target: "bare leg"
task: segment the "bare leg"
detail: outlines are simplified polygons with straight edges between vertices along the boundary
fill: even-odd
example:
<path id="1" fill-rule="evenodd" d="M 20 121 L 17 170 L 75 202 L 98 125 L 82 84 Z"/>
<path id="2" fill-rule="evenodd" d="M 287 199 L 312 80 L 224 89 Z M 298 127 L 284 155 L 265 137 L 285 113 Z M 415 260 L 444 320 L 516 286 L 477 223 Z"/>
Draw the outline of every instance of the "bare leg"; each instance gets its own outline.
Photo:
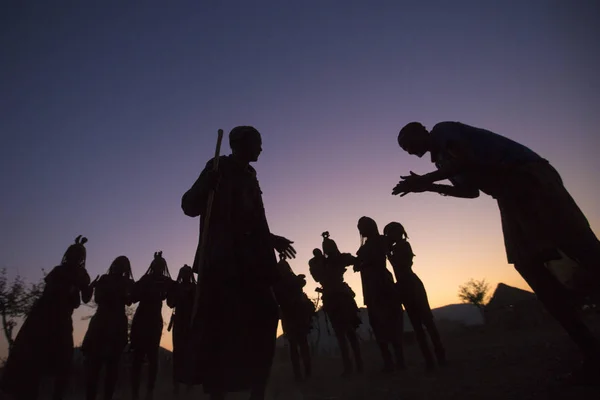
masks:
<path id="1" fill-rule="evenodd" d="M 340 329 L 336 329 L 334 326 L 334 331 L 337 339 L 341 354 L 343 363 L 343 374 L 345 375 L 351 373 L 352 369 L 352 365 L 349 354 L 348 344 L 345 337 L 344 332 Z"/>
<path id="2" fill-rule="evenodd" d="M 363 362 L 359 343 L 358 338 L 354 330 L 349 330 L 346 334 L 348 338 L 349 343 L 352 348 L 355 360 L 357 372 L 363 372 Z"/>
<path id="3" fill-rule="evenodd" d="M 399 369 L 404 369 L 405 367 L 405 363 L 404 356 L 402 339 L 400 338 L 395 340 L 391 343 L 393 348 L 396 362 L 396 368 Z"/>
<path id="4" fill-rule="evenodd" d="M 63 400 L 68 387 L 69 382 L 70 368 L 70 359 L 69 363 L 61 367 L 54 380 L 54 387 L 53 400 Z"/>
<path id="5" fill-rule="evenodd" d="M 299 342 L 300 352 L 302 357 L 303 365 L 304 363 L 305 378 L 311 377 L 312 368 L 311 363 L 311 359 L 307 336 L 303 336 Z"/>
<path id="6" fill-rule="evenodd" d="M 139 390 L 140 386 L 141 370 L 144 354 L 142 350 L 135 348 L 133 355 L 133 361 L 131 371 L 132 398 L 135 400 L 139 399 Z"/>
<path id="7" fill-rule="evenodd" d="M 520 273 L 534 291 L 539 299 L 544 305 L 550 314 L 558 321 L 581 350 L 584 358 L 584 366 L 592 373 L 596 373 L 600 372 L 600 345 L 589 329 L 583 322 L 578 315 L 572 303 L 573 299 L 569 295 L 566 290 L 546 268 L 543 264 L 534 264 L 532 265 L 525 265 L 515 266 Z M 598 377 L 587 377 L 591 380 Z M 591 369 L 598 369 L 598 371 L 591 371 Z"/>
<path id="8" fill-rule="evenodd" d="M 95 358 L 87 357 L 84 359 L 84 363 L 86 386 L 86 400 L 95 400 L 97 395 L 97 390 L 99 375 L 101 368 L 101 361 Z"/>
<path id="9" fill-rule="evenodd" d="M 292 366 L 295 379 L 299 382 L 302 378 L 302 375 L 300 365 L 300 359 L 298 349 L 299 349 L 299 345 L 298 341 L 294 338 L 288 338 L 289 347 Z"/>
<path id="10" fill-rule="evenodd" d="M 148 355 L 148 372 L 147 393 L 147 397 L 151 399 L 154 390 L 157 376 L 158 366 L 158 347 L 150 351 Z"/>
<path id="11" fill-rule="evenodd" d="M 435 367 L 433 356 L 428 343 L 425 331 L 423 327 L 423 322 L 419 316 L 417 311 L 407 307 L 408 316 L 411 322 L 416 339 L 420 349 L 425 359 L 426 365 L 426 370 L 431 370 Z"/>
<path id="12" fill-rule="evenodd" d="M 381 353 L 383 360 L 384 367 L 383 368 L 383 372 L 385 373 L 392 372 L 394 368 L 393 367 L 393 363 L 390 351 L 389 352 L 389 347 L 387 342 L 383 342 L 377 339 L 377 343 Z"/>
<path id="13" fill-rule="evenodd" d="M 104 400 L 112 400 L 116 385 L 118 379 L 120 354 L 118 354 L 107 361 L 106 366 L 105 376 L 104 391 Z"/>
<path id="14" fill-rule="evenodd" d="M 437 361 L 440 366 L 446 365 L 447 361 L 446 358 L 445 349 L 442 343 L 438 329 L 432 316 L 428 316 L 428 318 L 424 319 L 423 322 L 426 327 L 433 345 Z"/>

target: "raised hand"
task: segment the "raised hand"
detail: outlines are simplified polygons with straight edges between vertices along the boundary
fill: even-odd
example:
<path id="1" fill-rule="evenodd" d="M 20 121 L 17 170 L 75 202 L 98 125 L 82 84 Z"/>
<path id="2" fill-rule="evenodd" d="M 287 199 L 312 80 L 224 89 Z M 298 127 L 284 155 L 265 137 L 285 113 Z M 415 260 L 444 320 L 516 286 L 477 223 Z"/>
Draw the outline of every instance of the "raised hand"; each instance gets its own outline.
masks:
<path id="1" fill-rule="evenodd" d="M 290 245 L 294 242 L 287 239 L 287 238 L 275 235 L 272 235 L 273 239 L 273 246 L 275 250 L 279 253 L 283 253 L 287 258 L 295 258 L 296 254 L 296 250 Z"/>

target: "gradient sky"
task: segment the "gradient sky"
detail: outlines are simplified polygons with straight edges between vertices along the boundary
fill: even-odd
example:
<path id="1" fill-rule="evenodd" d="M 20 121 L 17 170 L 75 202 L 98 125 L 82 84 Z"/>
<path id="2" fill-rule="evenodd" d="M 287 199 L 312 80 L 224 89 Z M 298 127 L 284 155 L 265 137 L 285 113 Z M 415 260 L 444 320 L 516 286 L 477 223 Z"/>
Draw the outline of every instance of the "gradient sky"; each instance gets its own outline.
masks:
<path id="1" fill-rule="evenodd" d="M 600 190 L 597 183 L 600 115 L 599 5 L 597 1 L 464 1 L 338 0 L 316 1 L 168 1 L 164 2 L 4 1 L 0 15 L 0 136 L 0 265 L 33 281 L 60 262 L 63 252 L 79 233 L 89 237 L 87 267 L 92 278 L 106 271 L 112 259 L 123 254 L 131 259 L 136 280 L 146 271 L 154 251 L 162 250 L 174 276 L 184 263 L 191 264 L 197 242 L 198 220 L 184 216 L 179 202 L 214 151 L 217 129 L 229 130 L 240 123 L 254 125 L 263 133 L 264 151 L 256 166 L 272 231 L 294 240 L 299 257 L 290 263 L 297 273 L 307 273 L 312 249 L 321 245 L 320 233 L 328 229 L 342 251 L 354 253 L 359 248 L 358 217 L 372 216 L 381 227 L 394 220 L 404 223 L 416 255 L 414 269 L 426 284 L 432 308 L 457 302 L 457 286 L 471 278 L 486 278 L 494 287 L 499 281 L 527 289 L 526 284 L 506 261 L 497 207 L 490 197 L 468 200 L 446 198 L 433 194 L 414 194 L 399 199 L 389 194 L 401 175 L 411 170 L 421 174 L 434 168 L 427 158 L 419 159 L 401 152 L 396 143 L 397 132 L 406 123 L 417 119 L 430 128 L 438 121 L 455 120 L 486 128 L 521 142 L 548 159 L 557 169 L 597 233 L 600 226 Z M 75 343 L 80 343 L 88 323 L 79 319 L 90 311 L 82 306 L 75 314 Z M 360 293 L 359 275 L 349 271 L 346 280 Z M 162 345 L 171 348 L 171 334 L 164 334 Z M 312 297 L 315 285 L 310 278 L 306 290 Z M 2 337 L 0 355 L 6 352 Z M 165 321 L 171 312 L 164 306 Z"/>

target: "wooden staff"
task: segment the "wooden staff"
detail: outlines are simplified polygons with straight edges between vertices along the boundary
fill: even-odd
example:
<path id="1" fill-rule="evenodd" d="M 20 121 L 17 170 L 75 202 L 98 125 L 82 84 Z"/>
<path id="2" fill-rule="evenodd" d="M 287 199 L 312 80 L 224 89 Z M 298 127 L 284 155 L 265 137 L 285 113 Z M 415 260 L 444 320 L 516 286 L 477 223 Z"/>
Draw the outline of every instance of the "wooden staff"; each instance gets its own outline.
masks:
<path id="1" fill-rule="evenodd" d="M 209 228 L 210 220 L 215 192 L 215 188 L 212 188 L 208 195 L 206 210 L 204 217 L 204 222 L 202 228 L 200 248 L 197 255 L 198 261 L 197 283 L 194 298 L 194 302 L 191 321 L 190 321 L 192 325 L 199 307 L 200 291 L 200 287 L 204 266 L 205 257 L 207 240 L 208 240 Z M 220 155 L 220 149 L 223 136 L 223 129 L 218 129 L 218 138 L 213 161 L 213 171 L 218 172 L 218 167 Z"/>

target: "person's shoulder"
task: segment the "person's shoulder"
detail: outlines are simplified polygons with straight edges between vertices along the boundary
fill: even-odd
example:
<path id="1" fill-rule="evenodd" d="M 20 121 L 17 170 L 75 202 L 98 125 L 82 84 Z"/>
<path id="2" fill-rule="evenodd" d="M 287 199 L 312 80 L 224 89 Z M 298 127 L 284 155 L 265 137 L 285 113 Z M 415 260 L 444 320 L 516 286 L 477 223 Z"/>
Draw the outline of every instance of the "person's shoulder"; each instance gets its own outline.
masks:
<path id="1" fill-rule="evenodd" d="M 218 166 L 220 167 L 227 166 L 230 164 L 231 160 L 231 156 L 227 155 L 222 155 L 218 157 Z M 205 168 L 210 169 L 212 169 L 215 163 L 216 158 L 212 157 L 209 161 L 207 161 Z"/>
<path id="2" fill-rule="evenodd" d="M 441 135 L 463 131 L 467 125 L 454 121 L 443 121 L 434 125 L 430 133 L 433 135 Z"/>

